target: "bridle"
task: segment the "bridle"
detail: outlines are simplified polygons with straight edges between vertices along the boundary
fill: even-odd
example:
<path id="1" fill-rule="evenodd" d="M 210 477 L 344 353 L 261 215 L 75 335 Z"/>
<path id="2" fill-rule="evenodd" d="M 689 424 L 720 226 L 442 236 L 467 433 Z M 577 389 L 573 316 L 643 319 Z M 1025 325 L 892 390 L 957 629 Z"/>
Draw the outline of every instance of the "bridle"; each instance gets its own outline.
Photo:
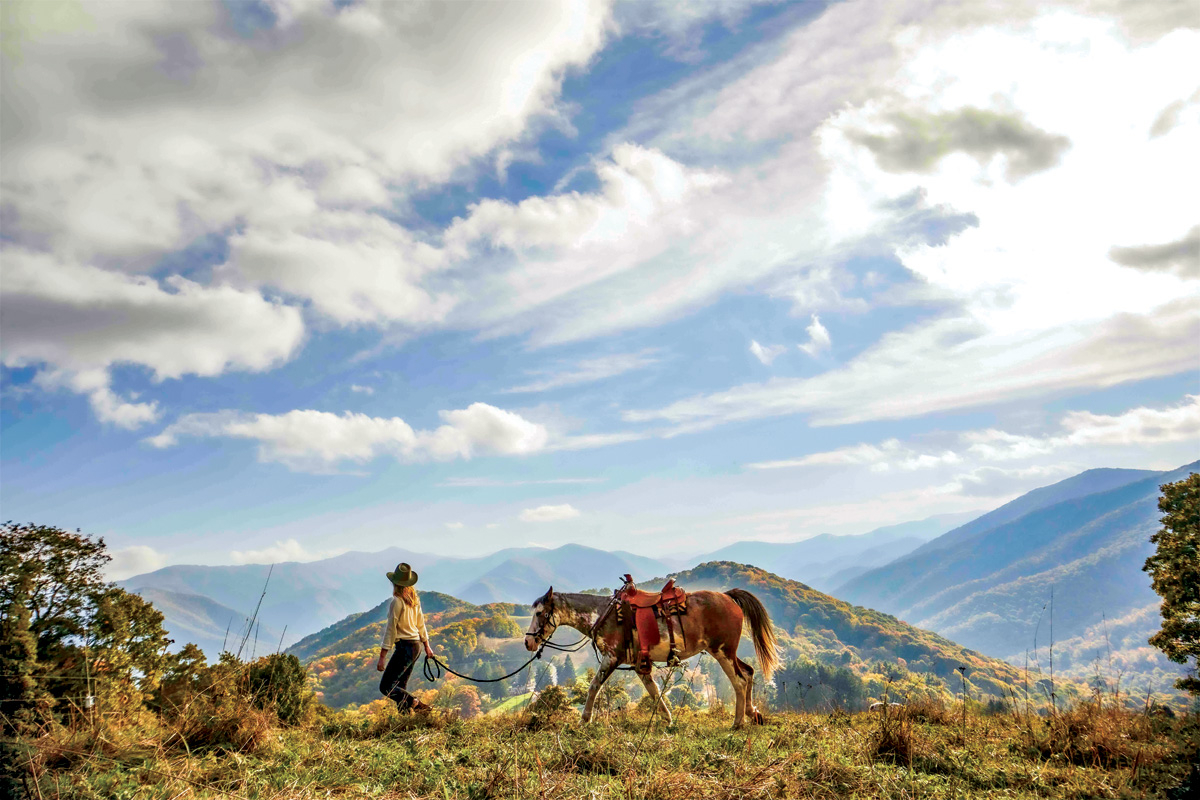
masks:
<path id="1" fill-rule="evenodd" d="M 546 646 L 550 638 L 552 637 L 558 626 L 558 622 L 553 622 L 554 615 L 553 600 L 549 600 L 543 607 L 543 613 L 546 614 L 546 621 L 540 621 L 537 630 L 532 633 L 527 633 L 526 636 L 533 636 L 536 644 L 540 646 Z M 548 621 L 552 623 L 547 633 L 547 625 Z"/>
<path id="2" fill-rule="evenodd" d="M 560 624 L 554 621 L 554 600 L 550 599 L 543 603 L 543 612 L 546 616 L 544 621 L 540 622 L 538 628 L 531 633 L 525 633 L 526 637 L 533 637 L 539 648 L 547 648 L 563 652 L 574 652 L 580 649 L 586 643 L 590 643 L 599 662 L 600 655 L 597 649 L 596 639 L 597 631 L 615 608 L 620 590 L 616 590 L 613 594 L 606 608 L 599 615 L 596 620 L 583 635 L 579 641 L 566 646 L 560 646 L 549 641 Z"/>

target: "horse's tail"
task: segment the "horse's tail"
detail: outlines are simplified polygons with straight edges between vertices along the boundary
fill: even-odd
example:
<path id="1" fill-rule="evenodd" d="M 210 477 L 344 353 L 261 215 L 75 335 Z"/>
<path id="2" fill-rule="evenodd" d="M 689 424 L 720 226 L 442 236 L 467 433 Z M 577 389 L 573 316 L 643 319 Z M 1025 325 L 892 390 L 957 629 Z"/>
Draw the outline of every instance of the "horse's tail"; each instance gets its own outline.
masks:
<path id="1" fill-rule="evenodd" d="M 738 587 L 725 592 L 741 609 L 744 615 L 744 623 L 749 626 L 758 662 L 765 682 L 770 680 L 773 671 L 779 662 L 778 643 L 767 611 L 760 601 L 751 593 Z"/>

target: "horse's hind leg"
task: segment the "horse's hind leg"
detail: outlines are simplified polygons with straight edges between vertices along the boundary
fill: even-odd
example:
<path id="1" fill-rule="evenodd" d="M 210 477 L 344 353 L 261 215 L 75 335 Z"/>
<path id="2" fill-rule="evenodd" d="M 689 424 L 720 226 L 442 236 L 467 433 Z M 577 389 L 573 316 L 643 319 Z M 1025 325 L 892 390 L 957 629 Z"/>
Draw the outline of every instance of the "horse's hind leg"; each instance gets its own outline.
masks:
<path id="1" fill-rule="evenodd" d="M 764 724 L 765 720 L 754 704 L 753 699 L 754 675 L 754 667 L 738 658 L 737 663 L 741 672 L 745 678 L 745 686 L 746 708 L 752 722 L 756 724 Z"/>
<path id="2" fill-rule="evenodd" d="M 710 651 L 711 654 L 721 667 L 733 687 L 735 702 L 734 728 L 742 728 L 744 723 L 746 708 L 746 689 L 745 682 L 736 665 L 736 656 L 731 657 L 725 654 L 722 648 L 718 647 Z"/>
<path id="3" fill-rule="evenodd" d="M 647 692 L 657 703 L 658 707 L 669 726 L 673 722 L 671 713 L 663 697 L 657 684 L 649 673 L 644 675 L 638 674 Z"/>

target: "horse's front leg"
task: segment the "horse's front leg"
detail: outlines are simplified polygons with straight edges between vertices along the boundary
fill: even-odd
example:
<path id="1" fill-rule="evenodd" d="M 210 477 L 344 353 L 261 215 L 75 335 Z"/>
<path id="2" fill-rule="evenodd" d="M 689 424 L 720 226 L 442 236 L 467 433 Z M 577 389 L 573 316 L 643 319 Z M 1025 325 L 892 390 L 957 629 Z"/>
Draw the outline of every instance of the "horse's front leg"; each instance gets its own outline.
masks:
<path id="1" fill-rule="evenodd" d="M 673 723 L 671 712 L 660 692 L 659 687 L 650 674 L 639 676 L 647 692 L 656 702 L 668 725 Z"/>
<path id="2" fill-rule="evenodd" d="M 589 722 L 592 716 L 595 699 L 601 687 L 618 665 L 617 659 L 610 655 L 605 655 L 590 685 L 581 720 L 585 723 Z"/>

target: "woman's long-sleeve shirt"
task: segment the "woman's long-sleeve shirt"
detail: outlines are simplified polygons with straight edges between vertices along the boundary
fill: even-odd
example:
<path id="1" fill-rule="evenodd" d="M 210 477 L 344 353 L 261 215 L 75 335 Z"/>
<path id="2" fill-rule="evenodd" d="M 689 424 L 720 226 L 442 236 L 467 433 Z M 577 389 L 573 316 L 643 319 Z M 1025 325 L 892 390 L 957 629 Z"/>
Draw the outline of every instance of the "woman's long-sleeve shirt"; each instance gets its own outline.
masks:
<path id="1" fill-rule="evenodd" d="M 414 606 L 410 606 L 398 597 L 393 597 L 389 608 L 387 622 L 381 644 L 381 649 L 390 650 L 396 639 L 428 641 L 428 635 L 426 630 L 425 621 L 419 598 Z"/>

